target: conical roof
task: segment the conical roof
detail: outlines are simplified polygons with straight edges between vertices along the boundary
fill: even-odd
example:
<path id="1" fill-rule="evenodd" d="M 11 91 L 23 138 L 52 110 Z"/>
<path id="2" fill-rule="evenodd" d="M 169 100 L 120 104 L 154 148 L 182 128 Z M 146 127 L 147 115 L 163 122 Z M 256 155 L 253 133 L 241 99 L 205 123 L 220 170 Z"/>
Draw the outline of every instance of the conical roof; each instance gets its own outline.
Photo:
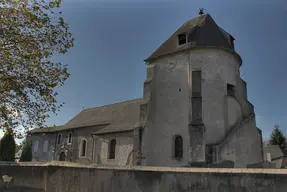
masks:
<path id="1" fill-rule="evenodd" d="M 160 57 L 169 54 L 184 50 L 188 48 L 203 47 L 218 47 L 227 49 L 235 53 L 232 42 L 234 39 L 233 37 L 218 26 L 209 14 L 206 14 L 190 20 L 185 23 L 167 40 L 149 57 L 145 61 L 149 61 Z M 187 43 L 179 46 L 178 36 L 182 34 L 187 34 Z"/>

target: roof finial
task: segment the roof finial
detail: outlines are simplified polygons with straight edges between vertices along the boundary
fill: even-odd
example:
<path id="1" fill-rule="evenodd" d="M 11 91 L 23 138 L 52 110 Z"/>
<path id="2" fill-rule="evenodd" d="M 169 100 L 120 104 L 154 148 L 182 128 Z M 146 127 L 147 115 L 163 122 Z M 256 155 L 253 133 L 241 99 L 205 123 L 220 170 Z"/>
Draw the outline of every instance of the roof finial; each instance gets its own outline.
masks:
<path id="1" fill-rule="evenodd" d="M 204 8 L 200 8 L 199 11 L 199 15 L 203 15 L 204 13 L 205 8 L 204 10 Z"/>

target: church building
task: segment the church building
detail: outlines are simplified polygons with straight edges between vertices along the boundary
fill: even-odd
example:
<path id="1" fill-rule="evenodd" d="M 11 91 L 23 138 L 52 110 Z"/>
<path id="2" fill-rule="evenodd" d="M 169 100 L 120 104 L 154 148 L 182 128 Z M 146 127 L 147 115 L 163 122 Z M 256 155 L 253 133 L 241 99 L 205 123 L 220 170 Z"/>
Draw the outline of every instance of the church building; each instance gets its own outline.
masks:
<path id="1" fill-rule="evenodd" d="M 243 168 L 247 165 L 263 161 L 262 136 L 261 130 L 256 127 L 256 123 L 253 105 L 249 102 L 247 96 L 246 83 L 240 76 L 241 57 L 235 50 L 234 39 L 231 35 L 217 25 L 209 14 L 202 14 L 198 17 L 190 20 L 185 23 L 154 52 L 145 60 L 147 69 L 142 98 L 104 106 L 86 109 L 81 112 L 64 125 L 50 128 L 35 129 L 30 132 L 30 137 L 33 142 L 33 161 L 67 161 L 87 164 L 129 166 L 162 166 L 177 167 L 186 166 L 194 163 L 217 164 L 227 160 L 234 161 L 234 167 Z"/>

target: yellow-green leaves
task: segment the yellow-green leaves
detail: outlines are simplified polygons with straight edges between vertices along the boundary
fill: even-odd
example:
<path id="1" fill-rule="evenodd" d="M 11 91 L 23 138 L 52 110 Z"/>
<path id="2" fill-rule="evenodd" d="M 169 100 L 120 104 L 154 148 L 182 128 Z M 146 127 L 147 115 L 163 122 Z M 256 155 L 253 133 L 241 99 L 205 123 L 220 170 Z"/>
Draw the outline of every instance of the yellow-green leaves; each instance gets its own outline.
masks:
<path id="1" fill-rule="evenodd" d="M 25 128 L 29 128 L 37 126 L 44 127 L 45 121 L 49 117 L 48 113 L 57 113 L 62 104 L 57 105 L 56 94 L 53 90 L 55 87 L 62 86 L 69 75 L 67 71 L 67 66 L 51 60 L 51 56 L 55 54 L 65 54 L 73 45 L 73 39 L 72 34 L 68 32 L 69 27 L 62 16 L 60 11 L 56 12 L 62 2 L 59 0 L 50 1 L 38 0 L 29 1 L 25 0 L 18 0 L 18 5 L 15 1 L 5 0 L 0 0 L 0 7 L 0 64 L 0 128 L 14 128 L 21 124 Z"/>
<path id="2" fill-rule="evenodd" d="M 56 6 L 55 2 L 51 2 L 50 1 L 49 6 L 51 9 L 55 7 Z"/>

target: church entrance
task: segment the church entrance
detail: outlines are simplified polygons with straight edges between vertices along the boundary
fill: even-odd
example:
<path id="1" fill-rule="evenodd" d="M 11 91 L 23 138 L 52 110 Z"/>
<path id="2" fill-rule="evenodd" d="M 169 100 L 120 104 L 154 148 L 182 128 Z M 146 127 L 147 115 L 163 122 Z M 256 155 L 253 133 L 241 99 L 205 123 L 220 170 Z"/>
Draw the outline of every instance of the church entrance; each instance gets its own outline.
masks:
<path id="1" fill-rule="evenodd" d="M 66 161 L 66 156 L 64 152 L 61 152 L 59 156 L 59 161 Z"/>

